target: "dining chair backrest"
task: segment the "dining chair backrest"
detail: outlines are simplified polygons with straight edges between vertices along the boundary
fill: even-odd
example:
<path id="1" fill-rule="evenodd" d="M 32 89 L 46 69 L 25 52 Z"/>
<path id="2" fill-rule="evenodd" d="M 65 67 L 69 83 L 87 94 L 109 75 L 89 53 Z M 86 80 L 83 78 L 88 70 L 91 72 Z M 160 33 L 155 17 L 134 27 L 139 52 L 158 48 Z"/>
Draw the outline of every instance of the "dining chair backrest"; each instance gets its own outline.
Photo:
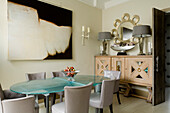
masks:
<path id="1" fill-rule="evenodd" d="M 3 111 L 2 106 L 2 100 L 4 99 L 4 95 L 3 90 L 1 86 L 1 83 L 0 86 L 0 113 L 3 113 L 2 109 Z"/>
<path id="2" fill-rule="evenodd" d="M 116 80 L 120 79 L 121 73 L 120 71 L 116 71 L 104 70 L 104 77 L 107 77 L 112 79 L 116 79 Z"/>
<path id="3" fill-rule="evenodd" d="M 0 83 L 0 99 L 3 100 L 4 98 L 4 93 L 2 88 Z"/>
<path id="4" fill-rule="evenodd" d="M 67 86 L 64 88 L 65 94 L 64 92 L 65 96 L 65 103 L 66 113 L 88 113 L 89 109 L 89 102 L 90 96 L 92 85 L 92 83 L 87 84 L 89 85 L 83 86 L 75 86 L 73 87 Z"/>
<path id="5" fill-rule="evenodd" d="M 36 80 L 42 80 L 46 79 L 46 72 L 40 72 L 38 73 L 27 73 L 25 74 L 26 76 L 27 81 Z M 46 107 L 46 103 L 45 96 L 43 94 L 39 94 L 38 97 L 38 99 L 44 99 L 44 104 Z"/>
<path id="6" fill-rule="evenodd" d="M 120 71 L 111 71 L 105 70 L 104 72 L 104 76 L 112 79 L 116 79 L 115 86 L 114 87 L 114 91 L 113 92 L 115 93 L 119 91 L 119 86 L 121 73 Z"/>
<path id="7" fill-rule="evenodd" d="M 26 78 L 28 81 L 33 80 L 37 80 L 46 79 L 46 72 L 42 72 L 38 73 L 26 73 Z"/>
<path id="8" fill-rule="evenodd" d="M 24 94 L 20 94 L 13 92 L 12 91 L 8 89 L 4 90 L 2 88 L 0 83 L 0 113 L 4 113 L 3 110 L 3 103 L 6 99 L 7 100 L 13 99 L 20 98 L 27 96 Z M 11 113 L 12 113 L 12 112 L 11 111 Z M 37 111 L 37 113 L 38 113 L 38 112 Z"/>
<path id="9" fill-rule="evenodd" d="M 27 96 L 29 97 L 25 97 L 14 99 L 10 99 L 4 100 L 0 103 L 2 103 L 2 113 L 35 113 L 35 106 L 34 108 L 35 104 L 35 98 L 32 96 Z"/>
<path id="10" fill-rule="evenodd" d="M 103 107 L 106 107 L 112 104 L 113 102 L 113 93 L 115 82 L 117 80 L 103 80 L 102 83 L 101 93 L 100 100 L 101 105 L 99 106 Z"/>
<path id="11" fill-rule="evenodd" d="M 66 75 L 62 72 L 52 72 L 52 77 L 64 77 Z"/>

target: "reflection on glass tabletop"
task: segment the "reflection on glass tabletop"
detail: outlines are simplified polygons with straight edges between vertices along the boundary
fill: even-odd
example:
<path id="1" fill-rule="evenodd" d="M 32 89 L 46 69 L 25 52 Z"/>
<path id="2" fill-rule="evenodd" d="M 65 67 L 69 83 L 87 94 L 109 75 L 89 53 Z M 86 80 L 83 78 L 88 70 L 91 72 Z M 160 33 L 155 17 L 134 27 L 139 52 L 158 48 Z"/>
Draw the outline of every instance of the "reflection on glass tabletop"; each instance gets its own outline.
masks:
<path id="1" fill-rule="evenodd" d="M 98 84 L 101 84 L 102 82 L 102 80 L 106 80 L 110 78 L 106 78 L 102 76 L 86 75 L 78 75 L 74 77 L 75 81 L 74 82 L 70 81 L 67 80 L 67 77 L 61 77 L 49 78 L 45 80 L 35 80 L 23 82 L 15 84 L 10 87 L 10 90 L 17 93 L 26 94 L 47 94 L 51 93 L 64 91 L 64 87 L 67 86 L 82 86 L 87 84 L 91 82 L 93 82 L 93 84 L 94 86 Z"/>

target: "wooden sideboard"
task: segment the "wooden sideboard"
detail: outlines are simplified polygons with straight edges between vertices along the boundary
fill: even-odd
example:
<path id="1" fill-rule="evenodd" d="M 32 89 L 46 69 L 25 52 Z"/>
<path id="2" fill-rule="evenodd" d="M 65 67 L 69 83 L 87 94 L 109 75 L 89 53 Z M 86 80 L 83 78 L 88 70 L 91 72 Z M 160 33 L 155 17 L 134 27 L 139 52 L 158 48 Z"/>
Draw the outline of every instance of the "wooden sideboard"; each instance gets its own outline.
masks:
<path id="1" fill-rule="evenodd" d="M 126 86 L 126 90 L 124 94 L 125 96 L 129 96 L 130 95 L 140 97 L 145 99 L 149 102 L 151 102 L 152 96 L 152 74 L 153 68 L 152 64 L 153 60 L 151 55 L 132 56 L 127 56 L 123 55 L 125 56 L 95 56 L 95 75 L 98 75 L 103 76 L 104 74 L 104 70 L 108 70 L 121 71 L 121 75 L 120 84 L 124 84 Z M 148 88 L 148 96 L 146 97 L 139 96 L 134 94 L 130 94 L 130 93 L 132 90 L 131 86 L 134 85 L 144 86 Z"/>

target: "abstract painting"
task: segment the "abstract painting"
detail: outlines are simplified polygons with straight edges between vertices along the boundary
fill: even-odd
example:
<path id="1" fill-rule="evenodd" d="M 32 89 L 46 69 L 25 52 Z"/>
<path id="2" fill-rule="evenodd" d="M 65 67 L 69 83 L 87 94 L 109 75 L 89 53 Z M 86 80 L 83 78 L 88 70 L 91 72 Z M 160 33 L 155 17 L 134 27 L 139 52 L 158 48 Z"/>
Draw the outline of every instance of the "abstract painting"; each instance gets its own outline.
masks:
<path id="1" fill-rule="evenodd" d="M 72 59 L 72 11 L 52 5 L 42 2 L 35 0 L 8 0 L 8 40 L 9 60 L 37 60 L 58 59 Z"/>

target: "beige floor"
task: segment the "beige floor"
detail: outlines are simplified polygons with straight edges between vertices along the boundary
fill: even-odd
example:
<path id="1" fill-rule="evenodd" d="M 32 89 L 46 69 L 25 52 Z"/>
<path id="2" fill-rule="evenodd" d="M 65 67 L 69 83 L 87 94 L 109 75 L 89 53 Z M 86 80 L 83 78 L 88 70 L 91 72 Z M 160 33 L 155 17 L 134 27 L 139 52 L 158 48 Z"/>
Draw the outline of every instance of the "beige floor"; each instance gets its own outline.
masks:
<path id="1" fill-rule="evenodd" d="M 137 98 L 132 97 L 128 97 L 128 98 L 121 95 L 121 100 L 122 104 L 120 106 L 118 103 L 116 97 L 116 95 L 114 95 L 113 104 L 113 112 L 116 113 L 170 113 L 170 87 L 168 88 L 166 88 L 166 102 L 165 102 L 161 104 L 156 106 L 152 106 L 152 105 L 148 103 L 147 104 L 145 100 Z M 43 104 L 40 104 L 40 113 L 45 113 L 45 109 Z M 90 107 L 89 112 L 90 113 L 95 113 L 95 109 Z M 105 108 L 104 111 L 104 113 L 110 113 L 109 110 L 109 108 Z"/>

